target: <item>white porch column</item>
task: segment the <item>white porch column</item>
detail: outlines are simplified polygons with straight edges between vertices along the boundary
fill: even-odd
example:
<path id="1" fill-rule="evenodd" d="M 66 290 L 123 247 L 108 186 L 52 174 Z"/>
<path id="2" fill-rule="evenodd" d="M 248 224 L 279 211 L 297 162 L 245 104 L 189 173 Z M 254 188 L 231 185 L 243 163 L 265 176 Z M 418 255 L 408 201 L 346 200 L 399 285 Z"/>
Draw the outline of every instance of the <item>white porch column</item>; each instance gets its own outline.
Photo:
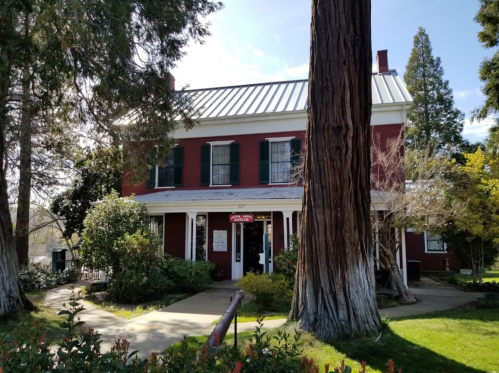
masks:
<path id="1" fill-rule="evenodd" d="M 289 248 L 289 242 L 288 238 L 289 234 L 292 234 L 292 215 L 292 211 L 282 211 L 283 216 L 284 236 L 284 250 L 288 250 Z M 289 225 L 289 230 L 291 233 L 288 234 L 288 223 Z"/>
<path id="2" fill-rule="evenodd" d="M 403 226 L 401 229 L 401 247 L 402 253 L 403 273 L 403 282 L 407 289 L 407 285 L 408 287 L 407 278 L 408 274 L 407 273 L 407 267 L 406 248 L 406 247 L 405 226 L 404 228 Z"/>
<path id="3" fill-rule="evenodd" d="M 374 226 L 375 232 L 375 244 L 376 254 L 375 252 L 376 258 L 376 268 L 379 272 L 380 268 L 380 264 L 379 239 L 379 225 L 378 221 L 379 217 L 378 218 L 378 213 L 376 210 L 375 215 L 375 228 Z"/>
<path id="4" fill-rule="evenodd" d="M 185 258 L 187 260 L 196 261 L 196 252 L 195 248 L 196 238 L 196 224 L 197 212 L 188 212 L 187 225 L 186 253 Z"/>

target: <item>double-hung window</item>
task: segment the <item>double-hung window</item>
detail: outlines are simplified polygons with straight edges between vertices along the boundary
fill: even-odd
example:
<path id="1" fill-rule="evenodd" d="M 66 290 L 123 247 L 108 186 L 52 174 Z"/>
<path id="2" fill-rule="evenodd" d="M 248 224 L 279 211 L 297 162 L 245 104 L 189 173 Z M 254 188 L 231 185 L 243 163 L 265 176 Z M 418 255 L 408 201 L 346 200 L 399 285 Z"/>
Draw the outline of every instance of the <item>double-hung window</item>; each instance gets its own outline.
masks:
<path id="1" fill-rule="evenodd" d="M 259 169 L 259 181 L 263 184 L 286 184 L 298 182 L 297 177 L 301 161 L 301 140 L 292 138 L 270 138 L 266 141 L 260 142 Z"/>
<path id="2" fill-rule="evenodd" d="M 239 161 L 240 148 L 239 144 L 232 141 L 216 141 L 201 146 L 201 185 L 218 186 L 227 186 L 239 184 L 239 176 L 240 170 Z"/>
<path id="3" fill-rule="evenodd" d="M 183 169 L 184 147 L 178 146 L 173 148 L 170 154 L 166 156 L 162 165 L 156 165 L 151 167 L 148 172 L 146 187 L 151 188 L 169 188 L 178 186 L 182 186 L 183 180 Z"/>
<path id="4" fill-rule="evenodd" d="M 440 234 L 433 230 L 428 230 L 426 231 L 425 232 L 425 240 L 426 240 L 425 244 L 426 252 L 429 253 L 445 253 L 446 251 L 445 243 L 444 243 Z"/>

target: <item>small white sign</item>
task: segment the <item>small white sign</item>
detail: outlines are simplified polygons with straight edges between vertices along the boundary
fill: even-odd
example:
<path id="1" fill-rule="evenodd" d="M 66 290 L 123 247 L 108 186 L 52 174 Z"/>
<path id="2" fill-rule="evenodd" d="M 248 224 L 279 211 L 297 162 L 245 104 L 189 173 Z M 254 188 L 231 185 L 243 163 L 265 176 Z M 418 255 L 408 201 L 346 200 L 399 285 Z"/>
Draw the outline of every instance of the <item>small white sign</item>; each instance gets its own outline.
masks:
<path id="1" fill-rule="evenodd" d="M 213 233 L 213 251 L 219 251 L 217 252 L 223 251 L 227 251 L 227 231 L 225 230 L 214 230 Z"/>

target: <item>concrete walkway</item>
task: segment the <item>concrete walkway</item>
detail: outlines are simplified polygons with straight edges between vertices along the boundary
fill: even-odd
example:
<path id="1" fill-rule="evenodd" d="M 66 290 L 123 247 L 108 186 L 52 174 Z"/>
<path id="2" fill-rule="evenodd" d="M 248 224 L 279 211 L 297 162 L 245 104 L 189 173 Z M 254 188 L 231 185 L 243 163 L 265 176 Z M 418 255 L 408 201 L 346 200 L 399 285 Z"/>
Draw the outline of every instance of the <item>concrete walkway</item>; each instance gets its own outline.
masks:
<path id="1" fill-rule="evenodd" d="M 209 335 L 215 326 L 211 324 L 222 316 L 230 302 L 230 298 L 236 291 L 231 281 L 221 283 L 216 283 L 208 290 L 190 297 L 157 311 L 128 320 L 99 309 L 89 303 L 79 300 L 86 310 L 79 314 L 80 318 L 86 322 L 86 326 L 96 328 L 100 333 L 103 341 L 102 346 L 102 351 L 107 351 L 114 345 L 114 341 L 118 338 L 125 338 L 130 341 L 130 351 L 139 350 L 139 358 L 145 358 L 154 353 L 160 353 L 173 344 L 179 342 L 185 335 L 190 336 Z M 393 318 L 410 316 L 454 308 L 482 297 L 482 293 L 467 293 L 445 285 L 431 284 L 410 289 L 420 301 L 416 304 L 380 310 L 380 315 L 384 318 Z M 62 304 L 68 302 L 70 295 L 70 291 L 64 287 L 47 291 L 46 303 L 56 310 L 63 309 Z M 286 320 L 269 320 L 264 322 L 264 328 L 274 328 L 283 325 Z M 254 330 L 256 322 L 238 324 L 238 332 Z M 228 332 L 233 333 L 233 325 Z M 79 283 L 78 286 L 82 286 L 86 283 Z"/>

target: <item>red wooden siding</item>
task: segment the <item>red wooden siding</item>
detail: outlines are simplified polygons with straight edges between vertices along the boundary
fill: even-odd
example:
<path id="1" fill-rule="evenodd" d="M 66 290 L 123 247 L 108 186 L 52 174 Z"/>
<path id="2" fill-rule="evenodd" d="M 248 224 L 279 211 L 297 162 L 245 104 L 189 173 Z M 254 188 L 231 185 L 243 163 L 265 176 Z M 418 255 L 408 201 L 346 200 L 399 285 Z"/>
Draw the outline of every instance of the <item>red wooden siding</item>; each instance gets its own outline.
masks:
<path id="1" fill-rule="evenodd" d="M 232 225 L 230 221 L 229 213 L 208 213 L 208 260 L 214 263 L 224 271 L 225 279 L 231 279 L 232 253 Z M 217 252 L 213 251 L 213 230 L 227 230 L 227 252 Z"/>
<path id="2" fill-rule="evenodd" d="M 284 246 L 284 235 L 283 216 L 282 212 L 278 211 L 273 211 L 272 228 L 272 251 L 274 256 L 278 254 L 283 250 Z"/>
<path id="3" fill-rule="evenodd" d="M 407 260 L 416 260 L 421 261 L 421 271 L 445 271 L 445 259 L 448 258 L 451 271 L 457 271 L 461 268 L 460 261 L 453 259 L 452 252 L 442 253 L 425 253 L 425 241 L 424 243 L 425 235 L 423 234 L 418 234 L 410 232 L 406 232 L 406 246 Z"/>
<path id="4" fill-rule="evenodd" d="M 175 257 L 185 258 L 185 242 L 186 220 L 186 213 L 165 213 L 164 244 L 164 252 L 169 254 Z"/>

